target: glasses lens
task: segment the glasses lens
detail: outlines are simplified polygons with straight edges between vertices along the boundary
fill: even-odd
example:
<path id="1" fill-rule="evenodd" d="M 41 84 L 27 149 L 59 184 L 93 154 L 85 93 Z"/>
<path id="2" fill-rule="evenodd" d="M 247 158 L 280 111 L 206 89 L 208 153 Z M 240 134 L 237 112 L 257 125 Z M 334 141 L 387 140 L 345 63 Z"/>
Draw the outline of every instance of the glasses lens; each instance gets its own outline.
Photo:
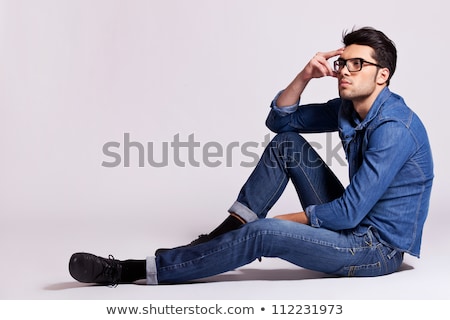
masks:
<path id="1" fill-rule="evenodd" d="M 360 71 L 362 68 L 362 63 L 361 59 L 349 59 L 347 62 L 347 67 L 350 72 Z"/>
<path id="2" fill-rule="evenodd" d="M 334 69 L 336 72 L 340 70 L 343 66 L 344 64 L 345 66 L 345 61 L 341 60 L 338 60 L 334 61 Z"/>

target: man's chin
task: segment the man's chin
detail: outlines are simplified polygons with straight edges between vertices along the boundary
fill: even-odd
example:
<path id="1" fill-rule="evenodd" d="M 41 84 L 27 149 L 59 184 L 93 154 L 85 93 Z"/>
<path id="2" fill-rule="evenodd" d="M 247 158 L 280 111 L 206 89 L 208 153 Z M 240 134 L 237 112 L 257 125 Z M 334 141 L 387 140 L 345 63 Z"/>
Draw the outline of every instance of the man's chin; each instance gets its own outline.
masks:
<path id="1" fill-rule="evenodd" d="M 344 93 L 341 91 L 337 92 L 339 93 L 339 97 L 342 99 L 348 99 L 348 96 Z"/>
<path id="2" fill-rule="evenodd" d="M 352 99 L 352 95 L 348 92 L 347 92 L 344 90 L 340 90 L 338 91 L 340 99 L 350 100 Z"/>

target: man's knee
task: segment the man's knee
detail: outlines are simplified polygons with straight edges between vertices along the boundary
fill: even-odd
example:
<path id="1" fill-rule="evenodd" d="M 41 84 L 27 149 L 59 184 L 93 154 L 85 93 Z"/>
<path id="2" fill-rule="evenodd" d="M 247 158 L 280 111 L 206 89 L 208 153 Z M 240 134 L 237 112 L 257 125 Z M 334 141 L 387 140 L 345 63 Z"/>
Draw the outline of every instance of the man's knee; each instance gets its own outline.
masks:
<path id="1" fill-rule="evenodd" d="M 295 132 L 284 132 L 276 135 L 272 141 L 271 149 L 277 154 L 285 159 L 286 163 L 286 167 L 292 167 L 305 166 L 311 168 L 317 167 L 322 165 L 323 161 L 308 141 L 301 135 Z"/>
<path id="2" fill-rule="evenodd" d="M 303 138 L 303 136 L 296 132 L 284 132 L 282 133 L 278 133 L 272 140 L 273 143 L 278 143 L 276 144 L 283 143 L 287 143 L 287 142 L 295 144 L 303 144 L 308 142 Z"/>

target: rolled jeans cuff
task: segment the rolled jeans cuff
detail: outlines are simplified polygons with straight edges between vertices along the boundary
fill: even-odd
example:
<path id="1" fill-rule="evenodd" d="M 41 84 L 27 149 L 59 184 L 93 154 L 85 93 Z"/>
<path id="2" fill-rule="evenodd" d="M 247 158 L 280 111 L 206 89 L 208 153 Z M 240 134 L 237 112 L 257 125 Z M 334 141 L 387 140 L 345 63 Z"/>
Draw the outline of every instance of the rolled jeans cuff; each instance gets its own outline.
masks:
<path id="1" fill-rule="evenodd" d="M 255 221 L 259 219 L 257 215 L 254 212 L 244 205 L 237 201 L 230 207 L 231 208 L 227 211 L 230 213 L 234 213 L 238 215 L 248 223 L 251 222 Z"/>
<path id="2" fill-rule="evenodd" d="M 152 257 L 147 257 L 146 262 L 146 275 L 147 273 L 146 280 L 146 284 L 150 285 L 154 285 L 158 284 L 157 273 L 156 262 L 155 257 L 151 256 Z"/>

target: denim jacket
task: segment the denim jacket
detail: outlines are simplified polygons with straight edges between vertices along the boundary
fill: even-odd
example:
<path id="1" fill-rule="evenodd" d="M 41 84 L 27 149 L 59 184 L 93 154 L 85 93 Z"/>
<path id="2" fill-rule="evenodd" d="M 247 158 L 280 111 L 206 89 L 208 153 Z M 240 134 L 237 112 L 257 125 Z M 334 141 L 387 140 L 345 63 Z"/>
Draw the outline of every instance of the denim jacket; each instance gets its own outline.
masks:
<path id="1" fill-rule="evenodd" d="M 344 148 L 349 167 L 350 182 L 342 196 L 330 202 L 310 206 L 304 209 L 310 220 L 311 226 L 325 228 L 332 230 L 352 230 L 356 234 L 363 234 L 370 228 L 375 229 L 383 243 L 397 250 L 419 257 L 423 227 L 428 212 L 433 176 L 433 161 L 426 130 L 418 117 L 405 103 L 401 97 L 393 93 L 386 87 L 378 96 L 364 120 L 360 121 L 351 101 L 336 99 L 320 104 L 297 105 L 281 108 L 276 107 L 277 96 L 272 103 L 270 112 L 266 122 L 268 128 L 277 133 L 292 131 L 303 133 L 312 133 L 338 131 Z"/>

